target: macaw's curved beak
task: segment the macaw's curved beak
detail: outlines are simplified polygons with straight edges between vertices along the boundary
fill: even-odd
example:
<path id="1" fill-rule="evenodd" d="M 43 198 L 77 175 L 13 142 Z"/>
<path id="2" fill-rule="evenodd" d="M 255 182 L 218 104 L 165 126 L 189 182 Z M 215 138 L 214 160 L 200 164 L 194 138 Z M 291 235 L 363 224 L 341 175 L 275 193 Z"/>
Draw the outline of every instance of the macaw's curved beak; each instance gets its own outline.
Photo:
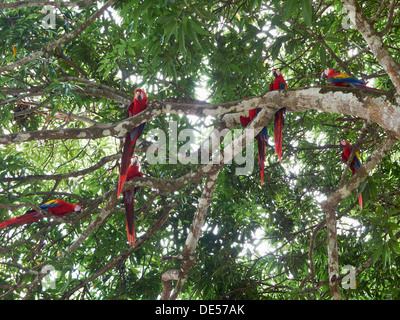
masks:
<path id="1" fill-rule="evenodd" d="M 143 96 L 142 91 L 137 91 L 136 94 L 136 99 L 139 101 L 143 99 Z"/>
<path id="2" fill-rule="evenodd" d="M 82 211 L 82 207 L 78 205 L 77 205 L 74 210 L 75 213 L 80 213 Z"/>

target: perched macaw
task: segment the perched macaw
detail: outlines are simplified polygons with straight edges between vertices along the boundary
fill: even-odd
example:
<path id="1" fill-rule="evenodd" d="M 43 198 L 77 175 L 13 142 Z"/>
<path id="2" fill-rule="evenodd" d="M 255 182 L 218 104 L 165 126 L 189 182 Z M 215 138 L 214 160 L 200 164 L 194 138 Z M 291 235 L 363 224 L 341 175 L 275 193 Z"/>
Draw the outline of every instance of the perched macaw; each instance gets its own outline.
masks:
<path id="1" fill-rule="evenodd" d="M 356 78 L 354 78 L 346 74 L 342 73 L 337 73 L 332 69 L 326 69 L 322 71 L 321 77 L 327 77 L 327 78 L 330 82 L 336 86 L 347 87 L 363 88 L 371 90 L 380 91 L 384 91 L 382 90 L 366 86 L 366 83 Z"/>
<path id="2" fill-rule="evenodd" d="M 80 212 L 82 208 L 81 206 L 77 204 L 69 203 L 61 199 L 55 199 L 47 202 L 39 206 L 41 209 L 47 212 L 49 212 L 56 216 L 63 217 L 69 213 L 74 212 Z M 35 210 L 28 210 L 25 214 L 17 217 L 5 220 L 0 223 L 0 229 L 6 228 L 8 226 L 19 226 L 21 225 L 35 222 L 44 218 L 44 216 L 40 213 Z"/>
<path id="3" fill-rule="evenodd" d="M 135 232 L 134 209 L 134 197 L 140 187 L 134 187 L 133 189 L 124 191 L 123 194 L 125 208 L 126 214 L 126 221 L 127 229 L 128 243 L 134 246 L 135 242 Z M 127 171 L 126 182 L 136 177 L 143 177 L 143 175 L 140 171 L 140 167 L 137 155 L 131 159 L 131 163 Z"/>
<path id="4" fill-rule="evenodd" d="M 339 144 L 344 147 L 342 154 L 341 152 L 342 161 L 347 164 L 348 159 L 350 156 L 352 152 L 353 146 L 348 142 L 340 139 Z M 361 168 L 361 161 L 358 152 L 356 152 L 352 161 L 350 164 L 350 168 L 352 172 L 352 176 L 353 175 Z M 360 209 L 362 210 L 363 204 L 362 200 L 362 196 L 361 193 L 358 197 Z"/>
<path id="5" fill-rule="evenodd" d="M 261 181 L 261 185 L 263 185 L 264 175 L 264 166 L 266 150 L 267 143 L 268 137 L 268 133 L 267 128 L 265 125 L 255 138 L 257 140 L 258 148 L 258 157 L 260 169 Z M 261 109 L 262 108 L 257 108 L 249 110 L 249 117 L 246 117 L 240 116 L 240 122 L 243 127 L 245 127 L 250 123 L 253 118 L 255 118 L 258 113 Z"/>
<path id="6" fill-rule="evenodd" d="M 281 162 L 282 148 L 282 131 L 284 123 L 284 115 L 286 112 L 286 106 L 277 111 L 275 115 L 274 128 L 275 153 L 277 154 L 280 162 Z M 273 82 L 271 82 L 270 86 L 269 91 L 280 90 L 287 89 L 288 88 L 285 80 L 281 72 L 277 69 L 272 69 L 272 73 L 275 78 Z"/>
<path id="7" fill-rule="evenodd" d="M 127 176 L 127 171 L 133 154 L 137 139 L 142 133 L 146 123 L 142 123 L 134 129 L 126 134 L 124 148 L 121 163 L 120 173 L 119 178 L 117 198 L 119 198 Z M 127 110 L 127 117 L 131 117 L 145 110 L 148 106 L 147 101 L 148 101 L 147 97 L 145 93 L 142 89 L 136 89 L 134 98 Z"/>

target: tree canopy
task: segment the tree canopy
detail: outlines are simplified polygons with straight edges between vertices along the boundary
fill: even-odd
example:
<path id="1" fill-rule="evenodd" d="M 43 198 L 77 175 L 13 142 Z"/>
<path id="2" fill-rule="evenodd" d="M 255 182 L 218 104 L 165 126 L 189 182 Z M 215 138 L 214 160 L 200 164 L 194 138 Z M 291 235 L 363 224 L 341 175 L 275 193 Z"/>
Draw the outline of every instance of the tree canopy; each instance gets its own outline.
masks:
<path id="1" fill-rule="evenodd" d="M 53 198 L 81 204 L 83 210 L 58 219 L 49 215 L 35 223 L 0 230 L 0 299 L 225 299 L 400 299 L 399 261 L 400 153 L 397 142 L 400 138 L 400 36 L 399 5 L 395 1 L 315 0 L 244 0 L 232 1 L 122 0 L 84 1 L 1 1 L 0 12 L 0 220 L 15 217 Z M 136 245 L 127 246 L 124 203 L 115 197 L 125 133 L 145 121 L 147 125 L 135 150 L 144 176 L 127 182 L 124 188 L 141 187 L 135 197 Z M 328 67 L 357 78 L 382 91 L 332 86 L 320 73 Z M 256 141 L 245 137 L 253 128 L 256 135 L 266 125 L 269 135 L 266 153 L 264 183 L 261 187 Z M 364 164 L 353 177 L 347 163 L 342 163 L 339 139 L 351 142 Z M 273 126 L 276 110 L 285 107 L 286 111 L 283 133 L 283 155 L 280 163 L 274 151 Z M 135 117 L 125 118 L 136 88 L 142 88 L 149 98 L 149 108 Z M 281 70 L 288 85 L 287 90 L 269 91 L 273 68 Z M 255 107 L 262 109 L 248 128 L 240 127 L 239 117 Z M 212 150 L 221 154 L 220 161 L 211 161 L 206 152 Z M 248 173 L 239 174 L 250 158 L 254 162 Z M 357 194 L 363 194 L 363 210 L 358 207 Z M 213 136 L 218 145 L 207 144 Z"/>

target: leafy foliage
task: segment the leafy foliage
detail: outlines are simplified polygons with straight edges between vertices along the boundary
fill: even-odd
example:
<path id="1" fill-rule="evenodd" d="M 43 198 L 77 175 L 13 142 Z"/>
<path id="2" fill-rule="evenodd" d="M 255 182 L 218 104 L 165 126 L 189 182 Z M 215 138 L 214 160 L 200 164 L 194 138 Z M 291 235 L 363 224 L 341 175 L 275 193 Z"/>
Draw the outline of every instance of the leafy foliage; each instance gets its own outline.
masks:
<path id="1" fill-rule="evenodd" d="M 155 1 L 120 0 L 78 36 L 35 60 L 0 76 L 0 134 L 69 128 L 85 128 L 92 121 L 106 123 L 123 120 L 126 106 L 122 99 L 131 99 L 135 88 L 142 87 L 151 99 L 182 98 L 206 99 L 210 102 L 234 101 L 266 92 L 272 79 L 271 67 L 281 69 L 290 88 L 323 85 L 319 77 L 325 67 L 335 68 L 372 82 L 374 86 L 387 90 L 391 89 L 391 82 L 356 29 L 341 27 L 344 16 L 341 1 L 286 0 L 254 1 Z M 167 223 L 123 262 L 104 272 L 103 268 L 127 249 L 123 203 L 118 203 L 109 217 L 71 254 L 68 249 L 106 205 L 118 177 L 120 139 L 109 137 L 95 140 L 71 139 L 38 141 L 0 146 L 0 209 L 0 220 L 23 214 L 28 208 L 7 208 L 18 203 L 39 204 L 56 197 L 83 204 L 85 209 L 80 215 L 68 217 L 64 225 L 45 219 L 28 226 L 3 230 L 0 234 L 0 298 L 5 299 L 79 299 L 158 299 L 162 290 L 161 275 L 167 270 L 180 267 L 180 260 L 162 260 L 181 252 L 201 195 L 201 183 L 194 181 L 173 192 L 158 192 L 143 187 L 135 198 L 137 213 L 136 233 L 141 236 L 159 220 L 163 212 L 157 208 L 175 204 Z M 249 176 L 235 175 L 235 162 L 222 169 L 199 244 L 195 263 L 180 297 L 184 299 L 329 299 L 325 231 L 322 227 L 316 237 L 312 255 L 316 273 L 311 282 L 309 253 L 312 234 L 325 215 L 319 205 L 338 187 L 343 168 L 337 143 L 340 138 L 355 143 L 364 124 L 360 118 L 312 111 L 286 113 L 283 139 L 283 162 L 279 163 L 273 151 L 273 126 L 270 122 L 264 186 L 260 186 L 257 158 L 255 154 L 255 168 Z M 339 217 L 338 234 L 340 264 L 364 268 L 357 276 L 357 289 L 341 292 L 350 299 L 399 299 L 399 219 L 400 151 L 397 145 L 360 187 L 365 204 L 362 211 L 358 210 L 356 193 L 345 199 L 336 210 Z M 43 16 L 38 7 L 21 7 L 4 10 L 0 18 L 1 66 L 16 62 L 74 30 L 100 8 L 94 3 L 84 7 L 62 7 L 58 9 L 55 29 L 43 29 L 40 22 Z M 167 132 L 171 121 L 177 121 L 179 131 L 193 128 L 204 134 L 206 126 L 219 123 L 217 118 L 189 118 L 184 116 L 167 114 L 155 118 L 147 124 L 143 137 L 155 127 Z M 158 178 L 178 178 L 197 168 L 194 164 L 150 164 L 143 152 L 140 156 L 144 175 Z M 378 125 L 370 123 L 359 151 L 364 162 L 386 134 Z M 380 9 L 380 1 L 361 1 L 365 14 L 374 21 L 376 30 L 385 30 L 389 8 Z M 382 37 L 396 61 L 400 61 L 398 20 Z M 55 288 L 45 286 L 34 272 L 46 265 L 54 266 Z"/>

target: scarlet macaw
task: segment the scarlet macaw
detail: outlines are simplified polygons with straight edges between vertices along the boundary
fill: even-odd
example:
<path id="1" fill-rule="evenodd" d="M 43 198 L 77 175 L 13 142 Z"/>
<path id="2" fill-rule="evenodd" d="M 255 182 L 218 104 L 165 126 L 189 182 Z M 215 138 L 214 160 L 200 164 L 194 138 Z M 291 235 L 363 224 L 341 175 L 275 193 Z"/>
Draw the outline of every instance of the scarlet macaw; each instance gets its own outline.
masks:
<path id="1" fill-rule="evenodd" d="M 134 152 L 135 145 L 138 138 L 142 133 L 146 123 L 142 123 L 134 129 L 126 134 L 124 148 L 121 163 L 120 173 L 119 178 L 117 198 L 119 198 L 123 187 L 126 180 L 128 167 L 129 167 L 131 158 Z M 145 110 L 148 106 L 147 101 L 148 101 L 147 97 L 145 93 L 142 89 L 136 89 L 134 98 L 127 110 L 127 117 L 131 117 Z"/>
<path id="2" fill-rule="evenodd" d="M 286 107 L 285 107 L 278 110 L 275 115 L 274 128 L 275 153 L 277 154 L 280 162 L 281 162 L 282 148 L 282 131 L 284 123 L 284 115 L 286 112 Z M 269 90 L 270 91 L 288 89 L 285 79 L 279 69 L 272 69 L 272 73 L 275 78 L 273 82 L 271 82 Z"/>
<path id="3" fill-rule="evenodd" d="M 257 141 L 258 147 L 258 157 L 260 169 L 261 181 L 261 186 L 263 185 L 264 175 L 264 166 L 266 150 L 267 143 L 268 137 L 268 133 L 267 128 L 268 127 L 264 126 L 258 135 L 255 137 Z M 245 127 L 250 123 L 252 119 L 256 117 L 257 113 L 262 109 L 260 108 L 257 108 L 249 110 L 249 117 L 246 117 L 240 116 L 240 122 L 243 127 Z"/>
<path id="4" fill-rule="evenodd" d="M 354 78 L 346 74 L 342 73 L 337 73 L 332 69 L 326 69 L 322 71 L 321 77 L 327 77 L 327 78 L 330 82 L 336 86 L 347 87 L 363 88 L 373 90 L 380 91 L 384 91 L 382 90 L 366 86 L 366 83 L 356 78 Z"/>
<path id="5" fill-rule="evenodd" d="M 133 189 L 124 191 L 123 194 L 125 208 L 126 214 L 126 221 L 127 229 L 128 243 L 134 246 L 135 242 L 135 232 L 134 209 L 134 197 L 140 187 L 134 187 Z M 128 168 L 126 178 L 126 182 L 136 177 L 143 177 L 143 175 L 140 171 L 139 164 L 137 155 L 131 159 L 131 163 Z"/>
<path id="6" fill-rule="evenodd" d="M 82 208 L 81 206 L 77 204 L 69 203 L 61 199 L 55 199 L 47 202 L 39 206 L 41 209 L 54 215 L 59 217 L 63 217 L 69 213 L 74 212 L 80 212 Z M 0 223 L 0 229 L 6 228 L 8 226 L 19 226 L 24 224 L 31 223 L 35 222 L 44 218 L 44 216 L 40 213 L 35 210 L 28 210 L 25 214 L 17 217 L 5 220 Z"/>
<path id="7" fill-rule="evenodd" d="M 352 152 L 353 147 L 352 146 L 349 142 L 342 140 L 340 140 L 339 143 L 342 146 L 344 146 L 343 151 L 341 154 L 342 160 L 345 163 L 347 163 L 348 159 L 350 156 Z M 356 152 L 352 161 L 350 164 L 350 168 L 352 172 L 352 176 L 353 175 L 361 168 L 361 161 L 358 152 Z M 362 196 L 360 193 L 358 196 L 360 210 L 362 210 L 363 204 L 362 200 Z"/>

